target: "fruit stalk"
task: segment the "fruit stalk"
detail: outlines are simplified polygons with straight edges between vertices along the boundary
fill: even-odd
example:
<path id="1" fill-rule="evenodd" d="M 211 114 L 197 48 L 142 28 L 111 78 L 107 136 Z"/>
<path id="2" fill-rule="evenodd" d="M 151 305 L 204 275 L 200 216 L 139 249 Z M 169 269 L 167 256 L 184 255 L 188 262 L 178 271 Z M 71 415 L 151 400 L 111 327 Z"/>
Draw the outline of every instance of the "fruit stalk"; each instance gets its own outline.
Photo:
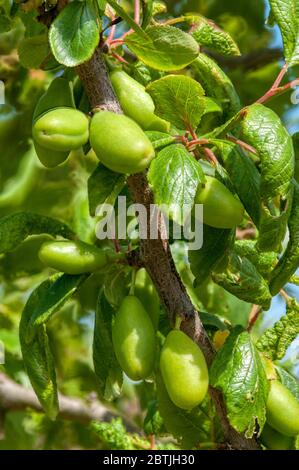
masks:
<path id="1" fill-rule="evenodd" d="M 166 228 L 162 216 L 158 219 L 158 238 L 153 240 L 149 238 L 142 241 L 140 253 L 143 263 L 149 273 L 166 308 L 172 325 L 174 325 L 177 314 L 183 318 L 181 329 L 199 345 L 205 355 L 208 366 L 212 362 L 215 352 L 198 314 L 191 301 L 184 287 L 176 270 L 171 254 L 166 235 Z M 87 62 L 77 67 L 77 72 L 86 90 L 92 109 L 98 109 L 121 113 L 122 111 L 112 87 L 101 50 L 98 48 L 92 58 Z M 227 417 L 225 407 L 221 393 L 214 389 L 210 388 L 210 394 L 212 398 L 221 422 L 228 449 L 250 450 L 259 448 L 255 439 L 247 439 L 236 431 L 230 424 Z M 151 203 L 153 205 L 153 196 L 147 182 L 146 175 L 142 173 L 133 175 L 128 178 L 128 186 L 135 202 L 142 204 L 149 209 Z M 148 234 L 150 227 L 148 225 Z"/>

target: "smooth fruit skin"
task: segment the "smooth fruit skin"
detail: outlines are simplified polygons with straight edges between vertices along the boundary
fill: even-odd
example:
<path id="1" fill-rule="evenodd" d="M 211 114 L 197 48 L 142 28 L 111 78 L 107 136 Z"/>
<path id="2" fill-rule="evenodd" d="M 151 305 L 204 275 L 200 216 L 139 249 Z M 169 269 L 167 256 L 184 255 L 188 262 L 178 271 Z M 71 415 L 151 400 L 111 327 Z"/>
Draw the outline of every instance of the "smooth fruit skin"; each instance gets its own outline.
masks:
<path id="1" fill-rule="evenodd" d="M 107 111 L 102 111 L 95 114 L 92 119 L 90 129 L 90 142 L 92 147 L 100 161 L 108 168 L 118 173 L 131 174 L 141 172 L 148 167 L 155 154 L 152 144 L 139 125 L 127 116 L 117 114 Z"/>
<path id="2" fill-rule="evenodd" d="M 147 128 L 147 130 L 157 131 L 167 133 L 169 133 L 171 127 L 169 122 L 155 115 L 154 115 L 152 120 L 149 124 Z"/>
<path id="3" fill-rule="evenodd" d="M 270 383 L 270 389 L 266 405 L 267 411 L 267 421 L 269 425 L 277 431 L 287 436 L 296 436 L 299 432 L 299 403 L 294 396 L 282 383 L 277 380 L 272 380 Z"/>
<path id="4" fill-rule="evenodd" d="M 70 153 L 69 151 L 64 152 L 60 152 L 47 149 L 34 142 L 34 145 L 37 156 L 40 161 L 45 167 L 49 168 L 53 168 L 58 166 L 66 161 Z"/>
<path id="5" fill-rule="evenodd" d="M 62 152 L 70 151 L 77 149 L 86 143 L 89 137 L 89 123 L 88 118 L 80 111 L 72 108 L 68 108 L 56 108 L 42 115 L 33 125 L 33 137 L 36 143 L 46 149 Z"/>
<path id="6" fill-rule="evenodd" d="M 131 77 L 125 72 L 121 70 L 115 70 L 111 72 L 110 77 L 114 90 L 120 103 L 122 109 L 126 116 L 130 117 L 144 129 L 147 129 L 149 124 L 153 119 L 155 107 L 154 103 L 150 95 L 145 91 L 145 87 Z"/>
<path id="7" fill-rule="evenodd" d="M 262 431 L 260 438 L 261 442 L 270 450 L 288 450 L 292 448 L 294 443 L 294 438 L 286 436 L 278 432 L 266 423 Z"/>
<path id="8" fill-rule="evenodd" d="M 156 350 L 156 343 L 155 332 L 151 321 L 147 313 L 139 299 L 136 296 L 130 295 L 124 298 L 116 315 L 112 328 L 112 337 L 115 353 L 118 361 L 121 367 L 128 377 L 134 380 L 142 380 L 149 376 L 153 369 L 155 360 Z"/>
<path id="9" fill-rule="evenodd" d="M 155 329 L 157 329 L 159 321 L 160 311 L 160 299 L 156 289 L 150 277 L 145 268 L 140 268 L 136 274 L 134 294 L 138 297 L 150 317 L 152 322 Z"/>
<path id="10" fill-rule="evenodd" d="M 190 410 L 201 403 L 207 394 L 209 382 L 209 378 L 207 366 L 204 356 L 200 348 L 184 333 L 178 330 L 173 330 L 168 335 L 163 346 L 160 357 L 160 369 L 168 394 L 175 405 L 183 409 Z"/>
<path id="11" fill-rule="evenodd" d="M 216 228 L 232 228 L 241 223 L 244 215 L 244 209 L 242 205 L 224 185 L 214 177 L 208 176 L 206 174 L 206 181 L 205 186 L 199 185 L 195 198 L 195 204 L 203 204 L 203 222 L 206 224 Z"/>
<path id="12" fill-rule="evenodd" d="M 114 90 L 125 114 L 136 122 L 145 130 L 154 130 L 164 132 L 169 132 L 170 128 L 170 123 L 160 118 L 154 114 L 155 106 L 151 96 L 145 91 L 145 87 L 131 77 L 125 72 L 121 70 L 115 70 L 111 72 L 110 77 Z"/>
<path id="13" fill-rule="evenodd" d="M 40 249 L 39 254 L 40 260 L 47 266 L 62 272 L 73 275 L 96 271 L 105 268 L 113 257 L 114 253 L 106 250 L 102 250 L 92 245 L 79 241 L 50 241 L 44 243 Z"/>

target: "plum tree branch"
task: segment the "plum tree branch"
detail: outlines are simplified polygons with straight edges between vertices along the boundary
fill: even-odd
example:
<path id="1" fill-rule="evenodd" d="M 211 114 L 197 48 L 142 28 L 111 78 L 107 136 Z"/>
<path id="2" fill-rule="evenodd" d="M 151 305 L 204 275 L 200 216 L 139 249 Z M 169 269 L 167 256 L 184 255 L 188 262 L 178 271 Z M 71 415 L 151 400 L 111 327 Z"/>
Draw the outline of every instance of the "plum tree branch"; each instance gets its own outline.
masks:
<path id="1" fill-rule="evenodd" d="M 93 420 L 100 421 L 109 421 L 114 417 L 119 416 L 114 411 L 109 409 L 96 400 L 92 400 L 89 404 L 78 398 L 72 398 L 59 394 L 59 404 L 60 406 L 59 417 L 63 419 L 71 420 L 88 423 Z M 0 372 L 0 409 L 7 410 L 22 410 L 28 408 L 33 410 L 42 412 L 43 410 L 41 405 L 33 391 L 15 382 L 3 373 Z M 125 419 L 124 420 L 128 430 L 135 430 L 129 421 Z"/>
<path id="2" fill-rule="evenodd" d="M 158 232 L 157 240 L 149 237 L 141 242 L 140 254 L 144 265 L 148 271 L 168 312 L 170 321 L 173 326 L 177 315 L 182 317 L 181 329 L 187 334 L 200 346 L 204 353 L 208 364 L 212 363 L 215 353 L 198 314 L 192 303 L 176 270 L 171 254 L 166 234 L 166 229 L 162 215 L 158 213 L 156 220 Z M 122 112 L 112 87 L 101 50 L 97 49 L 91 60 L 77 67 L 77 72 L 86 90 L 92 108 L 103 109 L 118 113 Z M 224 402 L 220 392 L 210 387 L 210 393 L 220 420 L 228 448 L 243 449 L 257 449 L 258 445 L 255 439 L 247 439 L 236 431 L 230 424 L 228 420 Z M 148 218 L 148 224 L 147 231 L 149 236 L 150 229 L 150 206 L 154 203 L 152 194 L 145 174 L 139 174 L 128 177 L 128 186 L 135 202 L 143 205 L 147 208 Z"/>

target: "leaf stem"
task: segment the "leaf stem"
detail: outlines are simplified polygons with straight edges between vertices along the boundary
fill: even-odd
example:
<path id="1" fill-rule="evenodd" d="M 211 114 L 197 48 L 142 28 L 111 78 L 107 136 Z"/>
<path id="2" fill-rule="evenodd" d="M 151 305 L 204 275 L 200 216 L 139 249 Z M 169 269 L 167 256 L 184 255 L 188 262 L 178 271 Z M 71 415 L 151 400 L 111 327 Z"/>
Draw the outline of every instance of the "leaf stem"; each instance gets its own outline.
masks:
<path id="1" fill-rule="evenodd" d="M 261 306 L 254 304 L 253 303 L 251 310 L 249 314 L 249 318 L 248 322 L 247 331 L 250 332 L 255 324 L 262 310 Z"/>
<path id="2" fill-rule="evenodd" d="M 175 320 L 175 322 L 174 329 L 176 330 L 180 330 L 180 328 L 182 321 L 183 320 L 181 316 L 178 315 Z"/>
<path id="3" fill-rule="evenodd" d="M 226 139 L 238 145 L 253 154 L 257 155 L 257 153 L 256 149 L 251 146 L 245 142 L 234 137 L 230 135 L 228 135 L 227 134 Z"/>
<path id="4" fill-rule="evenodd" d="M 279 73 L 273 84 L 269 90 L 260 98 L 255 102 L 260 104 L 264 103 L 273 97 L 283 93 L 287 91 L 291 88 L 297 86 L 295 85 L 299 85 L 299 78 L 297 78 L 286 84 L 282 86 L 280 86 L 281 82 L 285 75 L 288 69 L 288 65 L 286 64 L 285 64 Z"/>
<path id="5" fill-rule="evenodd" d="M 211 149 L 207 147 L 203 147 L 203 151 L 205 154 L 207 158 L 213 165 L 217 165 L 218 161 L 214 153 Z"/>
<path id="6" fill-rule="evenodd" d="M 134 0 L 134 20 L 138 25 L 140 22 L 140 0 Z"/>
<path id="7" fill-rule="evenodd" d="M 290 304 L 291 300 L 292 300 L 291 298 L 284 289 L 281 289 L 279 293 L 281 297 L 285 300 L 286 304 Z"/>
<path id="8" fill-rule="evenodd" d="M 120 62 L 125 64 L 129 64 L 128 63 L 124 58 L 117 54 L 113 52 L 112 51 L 111 55 Z"/>

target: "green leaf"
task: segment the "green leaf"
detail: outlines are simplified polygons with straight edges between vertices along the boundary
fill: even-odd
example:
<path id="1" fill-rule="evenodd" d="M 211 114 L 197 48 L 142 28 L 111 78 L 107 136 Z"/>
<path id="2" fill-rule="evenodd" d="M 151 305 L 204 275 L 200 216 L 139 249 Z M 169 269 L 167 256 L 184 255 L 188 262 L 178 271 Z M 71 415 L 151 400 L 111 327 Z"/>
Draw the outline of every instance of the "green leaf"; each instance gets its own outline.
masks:
<path id="1" fill-rule="evenodd" d="M 237 327 L 230 335 L 218 353 L 212 365 L 210 372 L 210 382 L 212 386 L 222 391 L 226 406 L 228 418 L 232 426 L 239 432 L 244 433 L 247 438 L 251 438 L 256 430 L 257 423 L 262 430 L 266 419 L 266 403 L 268 392 L 268 382 L 266 376 L 259 354 L 255 348 L 248 333 Z"/>
<path id="2" fill-rule="evenodd" d="M 236 145 L 227 141 L 218 141 L 213 142 L 220 151 L 220 156 L 225 168 L 228 173 L 234 189 L 238 195 L 243 205 L 257 227 L 260 219 L 260 190 L 261 176 L 251 159 Z"/>
<path id="3" fill-rule="evenodd" d="M 34 309 L 32 309 L 26 329 L 25 341 L 28 343 L 33 340 L 37 327 L 47 322 L 53 314 L 60 310 L 67 300 L 74 295 L 83 282 L 87 279 L 88 275 L 78 275 L 56 274 L 50 278 L 44 295 L 39 295 L 38 302 L 35 303 Z"/>
<path id="4" fill-rule="evenodd" d="M 205 110 L 205 102 L 202 98 L 204 94 L 204 91 L 200 84 L 191 78 L 186 76 L 174 75 L 168 75 L 150 84 L 147 88 L 155 103 L 155 113 L 164 119 L 170 122 L 178 129 L 196 129 Z"/>
<path id="5" fill-rule="evenodd" d="M 201 167 L 195 159 L 187 151 L 183 145 L 171 145 L 160 151 L 158 155 L 151 164 L 148 176 L 149 182 L 152 188 L 154 195 L 155 204 L 159 206 L 166 205 L 162 208 L 168 217 L 179 224 L 183 224 L 190 213 L 194 203 L 194 198 L 197 190 L 198 184 L 204 180 L 204 174 Z"/>
<path id="6" fill-rule="evenodd" d="M 58 62 L 68 67 L 75 67 L 91 58 L 99 42 L 99 28 L 97 22 L 96 13 L 90 0 L 84 1 L 74 1 L 65 7 L 54 21 L 51 26 L 49 33 L 49 39 L 52 51 L 54 56 Z"/>
<path id="7" fill-rule="evenodd" d="M 202 284 L 210 275 L 212 270 L 215 266 L 224 256 L 228 251 L 234 239 L 234 235 L 231 229 L 219 229 L 211 227 L 207 225 L 203 225 L 203 247 L 199 250 L 189 250 L 189 259 L 191 270 L 195 278 L 196 285 Z"/>
<path id="8" fill-rule="evenodd" d="M 289 281 L 291 277 L 296 271 L 299 265 L 299 184 L 293 180 L 294 188 L 294 193 L 291 212 L 288 220 L 289 236 L 289 240 L 285 250 L 271 274 L 270 290 L 272 295 L 276 295 L 284 286 Z"/>
<path id="9" fill-rule="evenodd" d="M 260 104 L 254 104 L 246 108 L 246 114 L 244 118 L 241 122 L 241 128 L 244 139 L 257 150 L 260 161 L 261 183 L 261 196 L 264 201 L 277 196 L 286 196 L 289 190 L 294 172 L 295 161 L 293 143 L 290 135 L 275 112 L 268 108 Z"/>
<path id="10" fill-rule="evenodd" d="M 29 236 L 39 234 L 48 234 L 54 236 L 61 236 L 65 238 L 73 238 L 74 234 L 64 223 L 52 218 L 29 212 L 18 212 L 6 216 L 0 219 L 0 253 L 5 253 L 13 250 Z"/>
<path id="11" fill-rule="evenodd" d="M 134 54 L 147 65 L 151 66 L 152 68 L 164 71 L 172 71 L 182 69 L 194 61 L 198 54 L 199 48 L 196 42 L 191 36 L 177 28 L 170 26 L 151 26 L 146 29 L 146 37 L 141 36 L 136 33 L 133 33 L 125 37 L 125 43 Z"/>
<path id="12" fill-rule="evenodd" d="M 39 69 L 48 55 L 51 54 L 50 45 L 49 47 L 48 36 L 45 34 L 36 36 L 30 37 L 23 39 L 19 45 L 18 52 L 21 65 L 29 69 Z"/>
<path id="13" fill-rule="evenodd" d="M 281 31 L 283 41 L 285 58 L 288 65 L 293 66 L 299 64 L 299 5 L 297 0 L 270 0 L 271 12 L 273 18 L 278 25 Z"/>
<path id="14" fill-rule="evenodd" d="M 262 352 L 272 360 L 281 359 L 284 357 L 287 349 L 299 333 L 299 306 L 295 300 L 292 300 L 287 306 L 286 313 L 274 326 L 266 331 L 259 339 L 256 346 Z"/>
<path id="15" fill-rule="evenodd" d="M 114 204 L 117 197 L 124 186 L 126 179 L 124 175 L 113 172 L 100 163 L 88 179 L 88 193 L 90 213 L 93 217 L 94 216 L 98 207 L 103 204 Z"/>
<path id="16" fill-rule="evenodd" d="M 19 328 L 20 342 L 24 365 L 34 390 L 38 398 L 46 413 L 51 419 L 55 419 L 58 412 L 58 403 L 56 379 L 54 360 L 50 348 L 45 322 L 49 320 L 50 316 L 60 309 L 66 300 L 72 296 L 83 280 L 84 276 L 72 276 L 56 274 L 39 285 L 31 294 L 24 308 Z"/>
<path id="17" fill-rule="evenodd" d="M 157 436 L 165 434 L 166 430 L 164 424 L 163 419 L 160 414 L 158 406 L 158 402 L 155 400 L 149 403 L 147 413 L 144 419 L 143 428 L 144 431 L 147 436 L 153 435 Z"/>
<path id="18" fill-rule="evenodd" d="M 210 424 L 208 416 L 198 407 L 189 412 L 176 407 L 169 396 L 160 374 L 158 374 L 156 378 L 157 388 L 158 408 L 166 429 L 170 433 L 179 441 L 182 448 L 191 449 L 197 444 L 202 441 L 206 441 L 209 435 L 208 433 Z"/>
<path id="19" fill-rule="evenodd" d="M 290 390 L 290 391 L 296 398 L 299 402 L 299 383 L 297 378 L 296 378 L 283 368 L 279 366 L 276 365 L 275 368 L 283 385 Z"/>
<path id="20" fill-rule="evenodd" d="M 228 329 L 228 323 L 229 322 L 225 323 L 222 318 L 215 314 L 210 313 L 206 312 L 200 312 L 199 314 L 202 322 L 206 329 L 211 330 L 219 330 L 223 331 Z"/>
<path id="21" fill-rule="evenodd" d="M 289 211 L 291 192 L 291 182 L 294 172 L 295 163 L 294 150 L 292 140 L 288 132 L 277 115 L 270 109 L 260 104 L 255 104 L 246 108 L 246 114 L 241 123 L 242 139 L 251 145 L 257 150 L 260 160 L 259 167 L 261 175 L 260 196 L 261 194 L 261 216 L 259 228 L 260 232 L 259 249 L 263 251 L 279 251 L 281 243 L 284 237 Z M 277 208 L 277 198 L 280 202 Z"/>
<path id="22" fill-rule="evenodd" d="M 111 329 L 114 311 L 105 298 L 102 290 L 99 295 L 95 319 L 93 347 L 93 359 L 95 372 L 97 380 L 100 397 L 106 400 L 112 400 L 120 394 L 122 385 L 123 377 L 122 371 L 117 361 L 114 351 L 112 342 Z"/>
<path id="23" fill-rule="evenodd" d="M 97 0 L 97 3 L 99 8 L 102 12 L 106 12 L 105 11 L 107 5 L 107 1 L 105 0 Z"/>
<path id="24" fill-rule="evenodd" d="M 241 257 L 246 257 L 257 269 L 262 276 L 266 278 L 268 277 L 271 271 L 277 260 L 277 254 L 274 252 L 259 252 L 256 247 L 256 241 L 252 240 L 237 240 L 234 245 L 234 249 L 237 255 Z"/>
<path id="25" fill-rule="evenodd" d="M 224 115 L 225 119 L 231 118 L 233 116 L 240 110 L 241 106 L 239 97 L 229 77 L 222 70 L 213 59 L 202 53 L 200 53 L 194 62 L 193 61 L 191 66 L 196 79 L 199 81 L 205 90 L 207 96 L 214 98 L 220 103 L 224 111 Z"/>
<path id="26" fill-rule="evenodd" d="M 73 87 L 72 82 L 62 77 L 58 77 L 53 80 L 44 94 L 40 98 L 35 108 L 33 118 L 34 123 L 41 115 L 54 108 L 61 107 L 70 107 L 75 108 L 75 105 L 73 93 Z"/>
<path id="27" fill-rule="evenodd" d="M 200 45 L 205 46 L 210 49 L 214 50 L 219 53 L 225 55 L 230 55 L 237 56 L 241 55 L 239 49 L 237 45 L 230 35 L 230 34 L 224 31 L 211 20 L 199 15 L 200 16 L 194 16 L 189 19 L 192 24 L 191 33 L 194 38 Z"/>
<path id="28" fill-rule="evenodd" d="M 109 3 L 118 15 L 124 19 L 127 23 L 136 33 L 142 37 L 145 37 L 146 35 L 144 31 L 126 12 L 117 2 L 117 1 L 112 0 L 108 0 L 107 3 Z"/>
<path id="29" fill-rule="evenodd" d="M 228 259 L 225 269 L 221 263 L 221 261 L 214 269 L 212 275 L 212 279 L 223 288 L 240 299 L 250 303 L 262 305 L 264 309 L 268 309 L 270 305 L 272 297 L 269 291 L 268 284 L 258 271 L 256 267 L 245 257 L 238 256 L 235 252 L 231 252 Z"/>
<path id="30" fill-rule="evenodd" d="M 146 131 L 145 133 L 152 143 L 153 146 L 155 150 L 163 148 L 175 142 L 175 137 L 165 133 L 157 131 Z"/>

